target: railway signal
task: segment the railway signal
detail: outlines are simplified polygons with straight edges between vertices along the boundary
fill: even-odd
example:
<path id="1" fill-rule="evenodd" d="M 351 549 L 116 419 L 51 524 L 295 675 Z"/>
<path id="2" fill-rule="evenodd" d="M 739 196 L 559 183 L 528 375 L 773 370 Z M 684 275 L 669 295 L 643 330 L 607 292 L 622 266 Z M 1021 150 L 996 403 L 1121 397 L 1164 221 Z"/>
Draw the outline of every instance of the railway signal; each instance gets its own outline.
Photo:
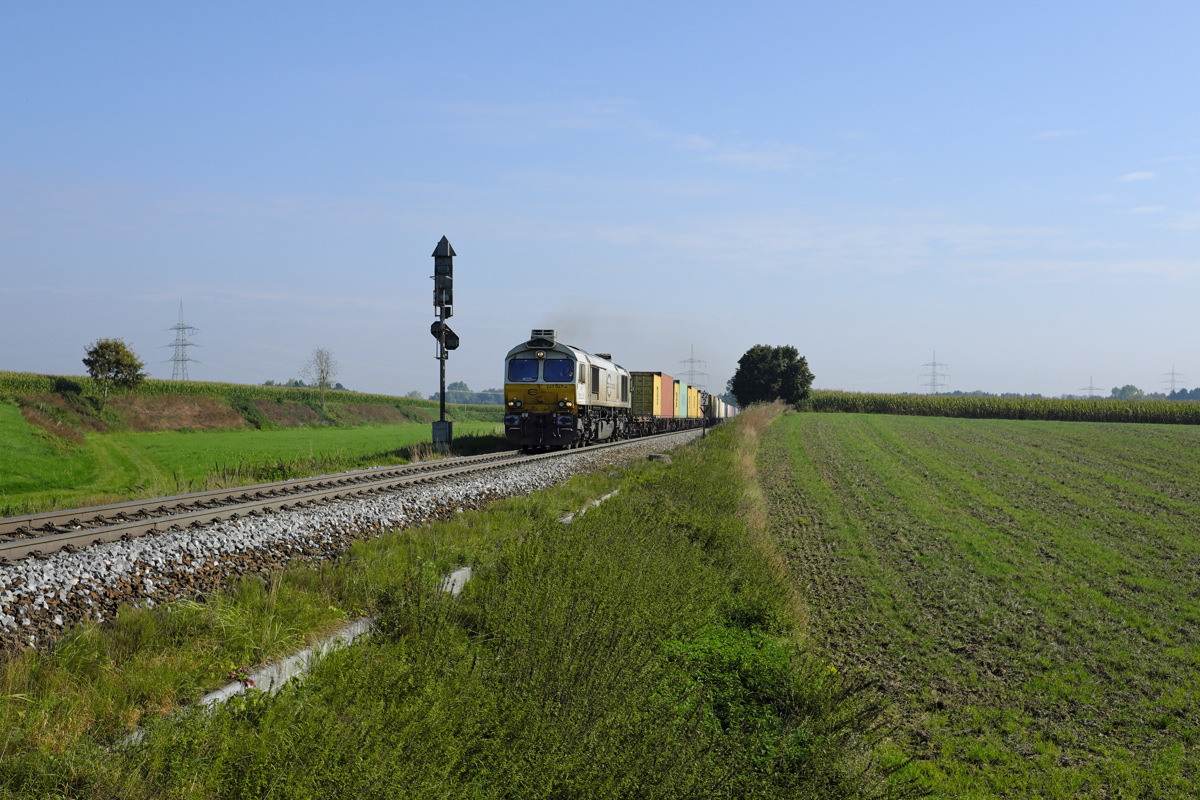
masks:
<path id="1" fill-rule="evenodd" d="M 431 333 L 435 339 L 440 339 L 442 330 L 445 330 L 445 346 L 447 350 L 454 350 L 458 348 L 460 343 L 459 337 L 448 326 L 441 322 L 435 321 L 431 326 Z"/>
<path id="2" fill-rule="evenodd" d="M 436 357 L 440 362 L 440 420 L 432 423 L 432 440 L 435 447 L 447 451 L 452 441 L 452 423 L 445 419 L 446 391 L 446 362 L 449 350 L 457 349 L 460 342 L 458 337 L 446 324 L 446 320 L 453 315 L 453 260 L 455 253 L 447 238 L 443 235 L 432 255 L 435 261 L 434 288 L 434 307 L 438 317 L 431 327 L 431 333 L 438 342 L 438 352 Z"/>

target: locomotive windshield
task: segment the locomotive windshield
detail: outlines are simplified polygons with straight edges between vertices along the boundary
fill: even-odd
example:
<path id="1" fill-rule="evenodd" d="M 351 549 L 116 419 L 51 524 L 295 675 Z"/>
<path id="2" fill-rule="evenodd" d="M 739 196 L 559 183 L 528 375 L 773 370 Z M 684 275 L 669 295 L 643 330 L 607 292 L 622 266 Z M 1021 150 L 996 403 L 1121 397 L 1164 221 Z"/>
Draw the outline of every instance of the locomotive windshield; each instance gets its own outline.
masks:
<path id="1" fill-rule="evenodd" d="M 546 361 L 543 368 L 543 379 L 547 382 L 566 382 L 573 381 L 574 375 L 574 361 L 563 359 L 555 359 Z"/>
<path id="2" fill-rule="evenodd" d="M 509 365 L 509 380 L 516 382 L 532 382 L 537 381 L 538 375 L 538 361 L 535 359 L 513 359 Z"/>

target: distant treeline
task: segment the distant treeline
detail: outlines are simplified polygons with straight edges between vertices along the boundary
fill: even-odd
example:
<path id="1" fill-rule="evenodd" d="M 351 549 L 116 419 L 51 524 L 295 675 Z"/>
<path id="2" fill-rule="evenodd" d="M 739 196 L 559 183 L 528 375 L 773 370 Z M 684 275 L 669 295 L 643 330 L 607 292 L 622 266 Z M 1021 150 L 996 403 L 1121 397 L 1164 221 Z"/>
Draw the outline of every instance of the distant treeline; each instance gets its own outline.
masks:
<path id="1" fill-rule="evenodd" d="M 446 388 L 446 398 L 448 403 L 478 405 L 503 405 L 504 400 L 503 389 L 491 388 L 478 392 L 472 391 L 464 381 L 450 383 Z M 435 391 L 428 399 L 440 403 L 440 393 Z"/>

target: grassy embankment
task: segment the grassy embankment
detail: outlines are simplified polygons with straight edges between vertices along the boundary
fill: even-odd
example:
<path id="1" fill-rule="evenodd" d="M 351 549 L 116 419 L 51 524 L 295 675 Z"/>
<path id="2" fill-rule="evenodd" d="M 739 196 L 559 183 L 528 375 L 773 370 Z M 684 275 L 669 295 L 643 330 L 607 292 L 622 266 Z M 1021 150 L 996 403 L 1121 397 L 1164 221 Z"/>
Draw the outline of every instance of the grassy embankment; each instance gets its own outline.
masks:
<path id="1" fill-rule="evenodd" d="M 1181 427 L 933 419 L 893 416 L 793 414 L 772 429 L 763 448 L 763 469 L 776 533 L 812 612 L 811 636 L 838 667 L 881 680 L 919 752 L 924 785 L 944 797 L 1194 797 L 1200 777 L 1200 616 L 1196 577 L 1200 564 L 1200 430 Z"/>
<path id="2" fill-rule="evenodd" d="M 150 382 L 145 394 L 115 396 L 101 409 L 86 380 L 0 373 L 0 445 L 6 456 L 0 463 L 0 515 L 6 516 L 248 484 L 411 460 L 429 439 L 429 420 L 438 412 L 430 401 L 330 391 L 324 410 L 311 390 L 219 384 Z M 497 432 L 500 407 L 448 406 L 448 416 L 455 421 L 456 453 L 467 454 L 505 448 Z"/>
<path id="3" fill-rule="evenodd" d="M 772 413 L 751 411 L 698 444 L 673 452 L 673 464 L 648 463 L 576 478 L 563 486 L 426 529 L 391 534 L 359 545 L 336 566 L 300 567 L 207 603 L 125 611 L 113 624 L 77 630 L 50 655 L 25 654 L 3 672 L 3 725 L 10 732 L 0 755 L 0 791 L 8 796 L 169 797 L 520 797 L 524 798 L 873 796 L 887 770 L 869 764 L 870 752 L 896 753 L 879 745 L 878 705 L 798 646 L 796 601 L 762 527 L 763 509 L 753 483 L 754 445 Z M 371 640 L 325 658 L 310 679 L 271 698 L 258 696 L 211 713 L 161 714 L 218 682 L 228 668 L 266 658 L 343 615 L 338 609 L 377 613 L 380 627 Z M 457 600 L 437 590 L 439 577 L 463 562 L 476 566 L 476 576 Z M 557 521 L 561 514 L 619 486 L 621 493 L 567 527 Z M 150 731 L 138 747 L 112 746 L 135 723 Z"/>

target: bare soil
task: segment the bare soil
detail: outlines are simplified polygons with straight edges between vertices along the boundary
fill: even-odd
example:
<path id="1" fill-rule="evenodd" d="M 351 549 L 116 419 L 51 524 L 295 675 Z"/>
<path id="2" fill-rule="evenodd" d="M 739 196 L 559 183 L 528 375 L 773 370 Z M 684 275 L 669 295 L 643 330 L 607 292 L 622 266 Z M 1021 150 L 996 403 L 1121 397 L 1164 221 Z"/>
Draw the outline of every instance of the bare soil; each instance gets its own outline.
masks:
<path id="1" fill-rule="evenodd" d="M 244 419 L 222 399 L 196 396 L 167 396 L 150 397 L 128 396 L 110 398 L 109 405 L 124 418 L 132 431 L 162 431 L 186 429 L 197 430 L 234 429 L 248 427 Z"/>
<path id="2" fill-rule="evenodd" d="M 346 403 L 339 406 L 339 417 L 342 421 L 356 425 L 365 424 L 395 424 L 410 421 L 396 407 L 382 405 Z"/>
<path id="3" fill-rule="evenodd" d="M 22 415 L 27 422 L 45 431 L 53 436 L 78 444 L 83 444 L 85 440 L 78 428 L 66 422 L 51 417 L 39 409 L 31 406 L 24 406 L 20 409 Z"/>
<path id="4" fill-rule="evenodd" d="M 280 403 L 264 398 L 254 400 L 255 407 L 273 424 L 279 427 L 302 427 L 308 424 L 321 421 L 321 417 L 312 409 L 307 406 L 292 401 Z"/>

